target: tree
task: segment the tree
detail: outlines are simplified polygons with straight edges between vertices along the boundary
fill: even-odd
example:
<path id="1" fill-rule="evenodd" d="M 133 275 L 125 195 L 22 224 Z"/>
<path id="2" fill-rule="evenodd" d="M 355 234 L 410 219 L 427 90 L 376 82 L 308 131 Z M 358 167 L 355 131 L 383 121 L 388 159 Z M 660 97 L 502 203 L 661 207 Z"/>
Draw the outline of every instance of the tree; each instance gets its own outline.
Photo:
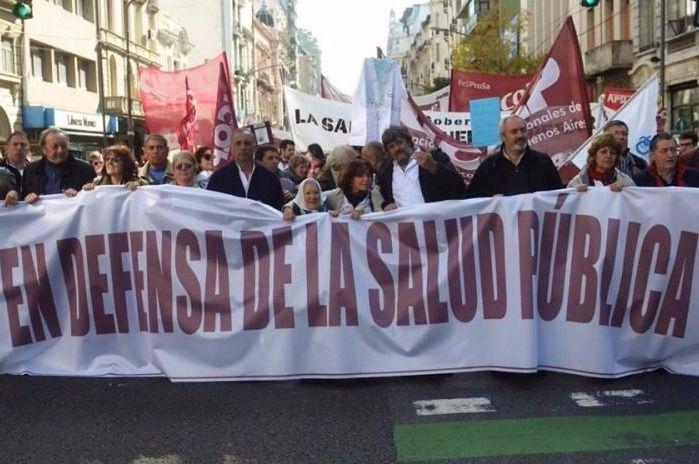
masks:
<path id="1" fill-rule="evenodd" d="M 540 57 L 522 55 L 519 43 L 526 20 L 524 14 L 509 8 L 496 6 L 488 11 L 483 17 L 479 18 L 474 29 L 453 48 L 451 56 L 453 68 L 471 71 L 511 75 L 528 74 L 535 71 L 540 61 Z"/>
<path id="2" fill-rule="evenodd" d="M 452 79 L 443 77 L 436 77 L 433 81 L 433 86 L 424 86 L 423 92 L 427 94 L 434 92 L 450 85 Z"/>

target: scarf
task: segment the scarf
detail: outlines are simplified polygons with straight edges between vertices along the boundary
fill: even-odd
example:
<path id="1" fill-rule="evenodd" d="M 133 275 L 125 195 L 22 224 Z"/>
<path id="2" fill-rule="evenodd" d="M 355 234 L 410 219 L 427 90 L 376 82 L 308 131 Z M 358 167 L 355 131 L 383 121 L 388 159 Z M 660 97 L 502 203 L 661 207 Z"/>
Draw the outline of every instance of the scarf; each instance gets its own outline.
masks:
<path id="1" fill-rule="evenodd" d="M 595 167 L 590 166 L 587 170 L 588 182 L 589 185 L 594 185 L 593 181 L 597 181 L 602 182 L 604 186 L 610 185 L 616 181 L 616 171 L 613 167 L 611 171 L 605 173 L 601 173 L 594 168 Z"/>
<path id="2" fill-rule="evenodd" d="M 317 180 L 310 178 L 305 179 L 299 184 L 298 189 L 296 196 L 293 201 L 299 208 L 304 214 L 314 212 L 324 211 L 323 204 L 324 199 L 322 193 L 321 187 Z M 318 190 L 321 194 L 320 202 L 318 207 L 314 209 L 309 208 L 305 201 L 304 196 L 304 187 L 309 183 L 315 184 Z"/>
<path id="3" fill-rule="evenodd" d="M 676 169 L 673 180 L 672 182 L 668 183 L 660 175 L 657 170 L 657 166 L 653 160 L 647 171 L 658 187 L 671 186 L 686 187 L 686 183 L 684 177 L 685 172 L 687 168 L 684 164 L 678 163 Z"/>

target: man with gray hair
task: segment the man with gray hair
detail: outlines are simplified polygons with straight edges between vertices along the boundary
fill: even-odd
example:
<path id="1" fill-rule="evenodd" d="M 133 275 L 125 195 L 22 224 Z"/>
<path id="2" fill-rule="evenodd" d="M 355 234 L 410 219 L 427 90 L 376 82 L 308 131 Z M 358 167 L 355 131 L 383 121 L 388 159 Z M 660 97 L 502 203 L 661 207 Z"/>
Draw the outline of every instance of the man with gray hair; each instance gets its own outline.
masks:
<path id="1" fill-rule="evenodd" d="M 95 171 L 89 164 L 73 157 L 68 150 L 69 136 L 59 128 L 47 128 L 40 134 L 39 143 L 43 155 L 41 159 L 31 163 L 25 168 L 22 180 L 23 184 L 22 193 L 28 202 L 34 201 L 38 195 L 63 193 L 67 196 L 75 196 L 85 184 L 92 182 L 95 177 Z"/>
<path id="2" fill-rule="evenodd" d="M 230 162 L 216 170 L 211 176 L 207 188 L 209 190 L 215 191 L 262 202 L 280 211 L 285 202 L 280 180 L 276 175 L 263 167 L 256 165 L 254 157 L 255 137 L 248 129 L 236 129 L 232 134 L 230 150 Z"/>
<path id="3" fill-rule="evenodd" d="M 629 129 L 626 123 L 620 120 L 611 120 L 605 124 L 603 129 L 605 133 L 611 133 L 622 148 L 622 152 L 619 154 L 616 168 L 623 173 L 631 177 L 641 173 L 648 168 L 647 162 L 642 158 L 630 151 L 628 144 Z"/>
<path id="4" fill-rule="evenodd" d="M 518 116 L 507 116 L 500 121 L 500 136 L 502 144 L 499 150 L 482 161 L 475 173 L 467 190 L 468 198 L 483 197 L 491 197 L 497 195 L 513 195 L 540 191 L 562 189 L 563 185 L 557 170 L 550 158 L 547 154 L 531 149 L 528 144 L 526 121 Z"/>
<path id="5" fill-rule="evenodd" d="M 146 162 L 139 170 L 139 177 L 150 184 L 155 185 L 168 184 L 174 179 L 174 175 L 171 164 L 168 158 L 168 145 L 166 140 L 161 134 L 149 134 L 144 141 L 143 151 Z"/>

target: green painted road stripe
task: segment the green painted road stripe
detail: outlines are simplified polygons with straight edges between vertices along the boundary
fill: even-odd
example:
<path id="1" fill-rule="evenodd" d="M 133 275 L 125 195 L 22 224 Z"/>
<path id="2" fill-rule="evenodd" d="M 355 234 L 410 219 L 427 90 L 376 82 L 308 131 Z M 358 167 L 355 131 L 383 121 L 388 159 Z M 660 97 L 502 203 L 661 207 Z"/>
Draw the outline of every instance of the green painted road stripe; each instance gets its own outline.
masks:
<path id="1" fill-rule="evenodd" d="M 448 459 L 496 456 L 600 451 L 632 449 L 665 446 L 692 445 L 699 444 L 699 411 L 684 411 L 652 415 L 555 417 L 447 422 L 411 425 L 399 425 L 394 428 L 394 440 L 397 450 L 398 460 L 403 462 L 436 459 Z"/>

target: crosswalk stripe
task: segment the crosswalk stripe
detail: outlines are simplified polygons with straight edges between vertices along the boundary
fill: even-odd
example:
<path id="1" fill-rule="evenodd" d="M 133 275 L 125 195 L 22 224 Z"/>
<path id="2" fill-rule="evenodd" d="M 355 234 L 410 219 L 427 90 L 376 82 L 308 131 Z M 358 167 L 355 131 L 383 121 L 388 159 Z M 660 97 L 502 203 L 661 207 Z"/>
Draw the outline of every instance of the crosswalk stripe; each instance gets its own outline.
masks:
<path id="1" fill-rule="evenodd" d="M 422 416 L 442 415 L 453 414 L 464 414 L 485 413 L 496 412 L 488 398 L 478 397 L 473 398 L 461 398 L 415 401 L 413 402 L 417 415 Z"/>

